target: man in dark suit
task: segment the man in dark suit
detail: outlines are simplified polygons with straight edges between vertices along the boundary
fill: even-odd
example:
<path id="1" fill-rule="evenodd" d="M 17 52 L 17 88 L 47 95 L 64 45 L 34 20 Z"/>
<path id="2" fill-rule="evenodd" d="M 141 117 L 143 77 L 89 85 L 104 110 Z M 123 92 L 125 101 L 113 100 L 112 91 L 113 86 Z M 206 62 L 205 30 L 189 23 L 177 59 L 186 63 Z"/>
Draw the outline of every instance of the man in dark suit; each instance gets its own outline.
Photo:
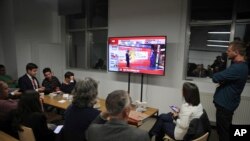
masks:
<path id="1" fill-rule="evenodd" d="M 130 57 L 129 50 L 127 50 L 126 55 L 126 66 L 129 67 L 130 67 Z"/>
<path id="2" fill-rule="evenodd" d="M 150 139 L 146 131 L 133 127 L 129 125 L 128 125 L 127 121 L 131 107 L 131 104 L 130 99 L 127 92 L 123 90 L 118 90 L 111 92 L 108 96 L 106 100 L 106 106 L 107 112 L 104 112 L 99 115 L 92 123 L 88 129 L 86 133 L 86 137 L 88 141 L 141 141 L 150 141 Z M 109 117 L 109 120 L 106 119 Z"/>
<path id="3" fill-rule="evenodd" d="M 44 87 L 40 87 L 39 83 L 36 77 L 35 77 L 37 73 L 37 69 L 38 69 L 37 65 L 33 63 L 28 63 L 26 66 L 26 74 L 19 78 L 18 82 L 19 88 L 20 86 L 20 91 L 23 92 L 27 90 L 35 90 L 39 92 L 43 92 L 45 89 Z"/>

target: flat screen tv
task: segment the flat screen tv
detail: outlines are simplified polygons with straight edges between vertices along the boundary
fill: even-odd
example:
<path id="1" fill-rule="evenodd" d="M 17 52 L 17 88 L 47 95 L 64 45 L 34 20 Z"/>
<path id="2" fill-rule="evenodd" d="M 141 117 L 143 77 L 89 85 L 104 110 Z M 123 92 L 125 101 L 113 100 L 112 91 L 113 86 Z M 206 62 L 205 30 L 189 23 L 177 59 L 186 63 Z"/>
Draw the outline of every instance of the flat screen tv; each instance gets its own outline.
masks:
<path id="1" fill-rule="evenodd" d="M 166 45 L 167 37 L 165 36 L 134 36 L 130 37 L 109 37 L 108 42 L 108 71 L 125 72 L 138 73 L 142 74 L 159 75 L 165 75 L 165 67 L 166 49 Z"/>

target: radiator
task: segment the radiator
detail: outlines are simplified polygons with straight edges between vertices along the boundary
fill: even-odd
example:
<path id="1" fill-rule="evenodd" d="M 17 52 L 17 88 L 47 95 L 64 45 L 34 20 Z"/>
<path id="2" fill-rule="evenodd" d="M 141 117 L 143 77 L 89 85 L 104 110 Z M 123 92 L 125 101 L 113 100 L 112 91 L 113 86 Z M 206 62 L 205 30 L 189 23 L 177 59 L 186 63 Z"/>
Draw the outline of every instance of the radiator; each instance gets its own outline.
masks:
<path id="1" fill-rule="evenodd" d="M 239 106 L 236 110 L 233 117 L 233 124 L 250 124 L 250 97 L 242 96 L 241 99 L 241 101 Z M 213 103 L 213 94 L 203 93 L 201 93 L 200 96 L 203 107 L 206 111 L 208 115 L 210 121 L 212 125 L 215 124 L 216 120 L 216 116 L 215 115 L 216 111 L 215 107 Z"/>

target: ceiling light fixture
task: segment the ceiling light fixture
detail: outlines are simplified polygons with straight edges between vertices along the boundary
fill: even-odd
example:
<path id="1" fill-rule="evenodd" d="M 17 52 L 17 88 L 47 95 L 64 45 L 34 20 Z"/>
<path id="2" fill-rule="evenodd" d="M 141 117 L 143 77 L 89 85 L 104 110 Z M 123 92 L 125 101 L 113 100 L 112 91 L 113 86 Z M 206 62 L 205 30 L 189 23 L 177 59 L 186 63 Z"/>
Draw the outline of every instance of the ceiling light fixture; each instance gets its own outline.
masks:
<path id="1" fill-rule="evenodd" d="M 230 34 L 232 32 L 208 32 L 208 34 Z"/>
<path id="2" fill-rule="evenodd" d="M 227 48 L 229 46 L 223 45 L 217 45 L 207 44 L 207 46 L 212 47 L 220 47 Z"/>
<path id="3" fill-rule="evenodd" d="M 221 40 L 208 40 L 206 41 L 211 42 L 224 43 L 229 43 L 229 41 Z"/>

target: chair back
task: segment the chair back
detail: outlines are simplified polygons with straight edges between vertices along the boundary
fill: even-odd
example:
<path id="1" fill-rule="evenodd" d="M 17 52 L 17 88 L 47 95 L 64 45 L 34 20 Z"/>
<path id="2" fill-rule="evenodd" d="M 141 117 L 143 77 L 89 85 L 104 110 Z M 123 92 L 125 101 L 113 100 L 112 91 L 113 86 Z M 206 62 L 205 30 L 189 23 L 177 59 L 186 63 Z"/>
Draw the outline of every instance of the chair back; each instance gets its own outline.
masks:
<path id="1" fill-rule="evenodd" d="M 20 127 L 24 130 L 22 131 L 18 131 L 18 133 L 20 141 L 36 141 L 35 138 L 35 136 L 34 136 L 32 128 L 26 127 L 27 126 L 22 126 Z"/>
<path id="2" fill-rule="evenodd" d="M 193 140 L 194 141 L 207 141 L 208 140 L 209 132 L 206 132 L 205 134 L 198 138 Z"/>
<path id="3" fill-rule="evenodd" d="M 185 136 L 184 135 L 184 140 L 187 141 L 197 139 L 197 138 L 202 136 L 203 135 L 207 132 L 210 133 L 211 129 L 210 123 L 206 112 L 207 111 L 203 110 L 203 113 L 200 118 L 196 118 L 192 120 L 191 121 L 189 125 L 188 131 L 187 132 Z"/>

